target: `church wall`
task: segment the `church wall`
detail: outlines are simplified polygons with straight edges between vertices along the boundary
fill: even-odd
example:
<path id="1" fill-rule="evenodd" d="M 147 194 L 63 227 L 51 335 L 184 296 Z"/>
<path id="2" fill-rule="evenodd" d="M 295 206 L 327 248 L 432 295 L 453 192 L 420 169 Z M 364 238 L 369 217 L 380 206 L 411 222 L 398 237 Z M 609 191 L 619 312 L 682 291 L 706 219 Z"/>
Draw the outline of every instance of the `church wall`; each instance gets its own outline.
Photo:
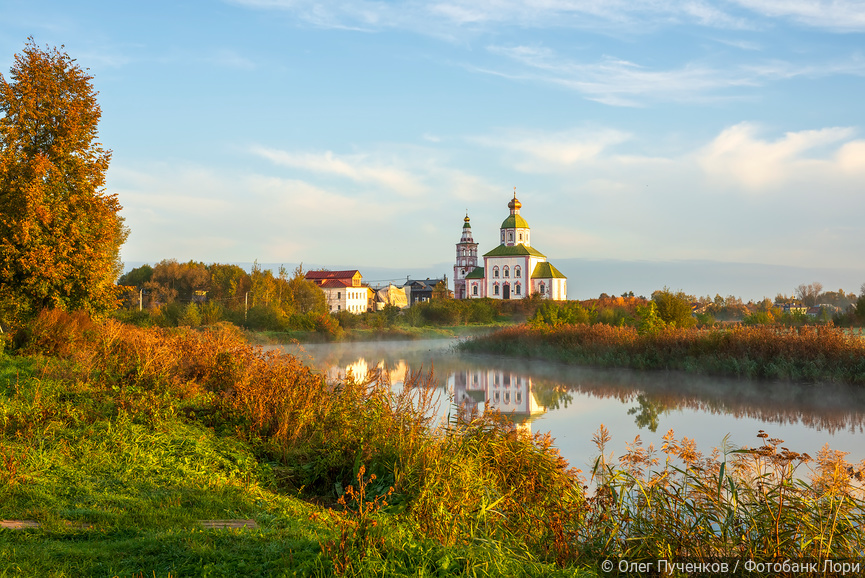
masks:
<path id="1" fill-rule="evenodd" d="M 504 298 L 504 286 L 507 282 L 510 288 L 509 299 L 515 299 L 522 298 L 528 295 L 527 291 L 530 284 L 530 271 L 527 270 L 531 260 L 525 256 L 514 256 L 512 257 L 485 257 L 486 287 L 487 295 L 492 298 Z M 520 270 L 520 277 L 515 276 L 515 272 L 518 266 Z M 505 278 L 505 270 L 507 266 L 509 276 Z M 515 291 L 518 284 L 520 288 L 519 292 Z M 494 276 L 498 267 L 498 277 Z M 495 289 L 497 284 L 499 288 L 497 293 Z"/>

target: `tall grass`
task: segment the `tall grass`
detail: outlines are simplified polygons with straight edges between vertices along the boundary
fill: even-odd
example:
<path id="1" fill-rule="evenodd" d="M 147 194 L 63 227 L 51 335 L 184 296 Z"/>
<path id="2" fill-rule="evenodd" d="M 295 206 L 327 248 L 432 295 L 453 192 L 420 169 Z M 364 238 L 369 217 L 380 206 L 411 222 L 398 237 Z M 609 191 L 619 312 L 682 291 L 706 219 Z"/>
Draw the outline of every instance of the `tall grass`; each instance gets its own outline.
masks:
<path id="1" fill-rule="evenodd" d="M 640 335 L 635 328 L 604 325 L 573 324 L 553 328 L 517 326 L 474 338 L 460 344 L 462 350 L 551 359 L 600 366 L 617 366 L 641 369 L 677 369 L 751 378 L 834 381 L 860 384 L 865 383 L 865 340 L 842 329 L 829 326 L 736 326 L 726 329 L 685 329 L 669 328 Z"/>
<path id="2" fill-rule="evenodd" d="M 643 448 L 638 437 L 615 465 L 604 455 L 611 437 L 603 425 L 594 438 L 600 453 L 591 474 L 598 487 L 590 500 L 585 524 L 575 538 L 596 556 L 641 559 L 662 557 L 710 560 L 719 558 L 764 559 L 807 558 L 821 560 L 861 557 L 865 551 L 865 492 L 862 485 L 864 462 L 855 467 L 843 460 L 845 454 L 824 448 L 815 459 L 780 446 L 784 442 L 760 431 L 761 446 L 751 449 L 721 448 L 704 457 L 687 437 L 677 441 L 671 430 L 664 438 L 660 459 L 653 448 Z M 811 470 L 803 480 L 803 467 Z"/>

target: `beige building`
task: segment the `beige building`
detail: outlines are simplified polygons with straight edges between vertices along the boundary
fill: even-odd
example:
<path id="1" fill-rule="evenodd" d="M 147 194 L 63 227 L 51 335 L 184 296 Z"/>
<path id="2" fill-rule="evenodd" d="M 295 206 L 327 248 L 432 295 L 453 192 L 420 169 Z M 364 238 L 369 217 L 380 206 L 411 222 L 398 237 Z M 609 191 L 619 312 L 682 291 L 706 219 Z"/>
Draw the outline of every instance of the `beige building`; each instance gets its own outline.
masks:
<path id="1" fill-rule="evenodd" d="M 397 287 L 391 284 L 376 291 L 375 296 L 375 310 L 383 310 L 386 305 L 393 305 L 402 308 L 408 307 L 409 299 L 405 288 Z"/>

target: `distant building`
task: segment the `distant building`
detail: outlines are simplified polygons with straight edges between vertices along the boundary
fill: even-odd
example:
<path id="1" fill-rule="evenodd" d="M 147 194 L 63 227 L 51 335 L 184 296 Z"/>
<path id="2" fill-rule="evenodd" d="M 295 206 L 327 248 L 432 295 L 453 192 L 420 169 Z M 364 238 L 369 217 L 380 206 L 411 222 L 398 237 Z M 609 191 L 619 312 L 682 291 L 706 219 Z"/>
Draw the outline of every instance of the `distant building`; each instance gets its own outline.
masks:
<path id="1" fill-rule="evenodd" d="M 305 279 L 313 282 L 324 291 L 328 307 L 330 312 L 348 311 L 352 313 L 361 313 L 367 311 L 369 304 L 369 297 L 368 288 L 361 284 L 362 276 L 358 270 L 334 271 L 307 271 Z"/>
<path id="2" fill-rule="evenodd" d="M 477 244 L 473 239 L 468 215 L 466 215 L 460 240 L 456 245 L 456 263 L 454 267 L 454 294 L 457 299 L 489 297 L 499 299 L 521 299 L 537 293 L 544 298 L 556 300 L 567 300 L 567 277 L 547 261 L 547 257 L 531 246 L 529 225 L 520 214 L 521 204 L 515 195 L 508 205 L 510 213 L 500 226 L 500 245 L 483 255 L 484 261 L 483 266 L 478 266 Z"/>
<path id="3" fill-rule="evenodd" d="M 389 285 L 376 291 L 375 296 L 375 310 L 383 310 L 386 305 L 393 305 L 402 308 L 408 307 L 409 302 L 407 288 L 401 288 L 389 283 Z"/>
<path id="4" fill-rule="evenodd" d="M 444 283 L 445 287 L 447 286 L 447 276 L 440 279 L 413 280 L 409 279 L 403 287 L 406 291 L 408 295 L 410 305 L 414 305 L 418 303 L 429 301 L 432 299 L 435 287 L 440 283 Z"/>

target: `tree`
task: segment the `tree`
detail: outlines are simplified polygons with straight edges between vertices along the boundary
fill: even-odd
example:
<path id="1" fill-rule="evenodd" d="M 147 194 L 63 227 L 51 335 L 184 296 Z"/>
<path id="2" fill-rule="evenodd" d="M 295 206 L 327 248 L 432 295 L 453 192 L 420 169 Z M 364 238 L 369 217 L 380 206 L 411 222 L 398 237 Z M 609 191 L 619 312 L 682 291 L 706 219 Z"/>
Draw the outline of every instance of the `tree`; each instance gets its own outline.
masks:
<path id="1" fill-rule="evenodd" d="M 104 192 L 105 175 L 111 155 L 97 140 L 97 127 L 101 112 L 89 74 L 58 48 L 41 50 L 30 37 L 21 54 L 17 54 L 8 80 L 0 73 L 0 318 L 7 323 L 15 324 L 45 308 L 86 311 L 98 315 L 115 307 L 115 282 L 122 270 L 118 251 L 128 233 L 119 214 L 121 208 L 116 195 Z"/>
<path id="2" fill-rule="evenodd" d="M 796 296 L 801 300 L 804 305 L 811 306 L 817 306 L 823 287 L 818 281 L 810 284 L 800 284 L 796 289 Z"/>
<path id="3" fill-rule="evenodd" d="M 291 294 L 293 303 L 298 313 L 302 314 L 315 313 L 323 313 L 327 312 L 327 302 L 325 293 L 320 287 L 316 286 L 314 282 L 306 280 L 301 264 L 295 269 L 293 278 L 288 282 L 288 288 Z"/>
<path id="4" fill-rule="evenodd" d="M 654 292 L 652 298 L 657 308 L 657 316 L 667 324 L 671 324 L 678 328 L 691 327 L 696 323 L 696 319 L 692 315 L 692 297 L 685 294 L 681 291 L 674 293 L 665 287 L 663 290 Z"/>

